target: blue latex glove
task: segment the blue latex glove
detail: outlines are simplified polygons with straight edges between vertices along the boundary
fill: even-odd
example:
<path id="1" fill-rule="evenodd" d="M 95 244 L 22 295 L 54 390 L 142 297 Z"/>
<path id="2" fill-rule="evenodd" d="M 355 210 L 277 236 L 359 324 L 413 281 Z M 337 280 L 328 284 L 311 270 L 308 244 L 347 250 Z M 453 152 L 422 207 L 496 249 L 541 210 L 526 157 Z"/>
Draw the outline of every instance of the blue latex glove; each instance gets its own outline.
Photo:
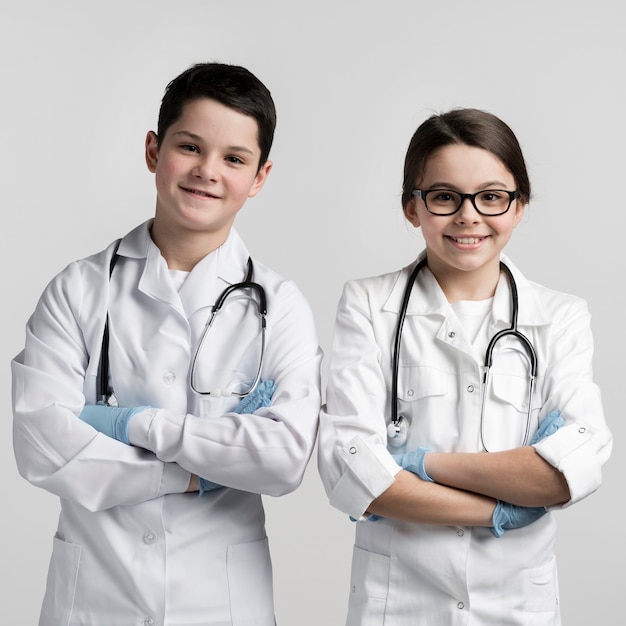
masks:
<path id="1" fill-rule="evenodd" d="M 198 495 L 201 496 L 206 492 L 223 488 L 223 486 L 203 478 L 198 477 L 199 487 Z"/>
<path id="2" fill-rule="evenodd" d="M 233 411 L 240 414 L 248 413 L 249 415 L 259 408 L 270 406 L 271 404 L 273 394 L 276 388 L 276 383 L 270 379 L 265 381 L 260 381 L 255 390 L 250 394 L 242 398 L 237 406 Z"/>
<path id="3" fill-rule="evenodd" d="M 545 417 L 540 424 L 538 429 L 529 444 L 532 445 L 553 434 L 563 425 L 564 421 L 560 415 L 560 411 L 557 410 L 552 412 Z"/>
<path id="4" fill-rule="evenodd" d="M 130 445 L 128 433 L 129 421 L 133 415 L 145 409 L 150 408 L 149 406 L 143 406 L 131 408 L 115 407 L 102 404 L 85 405 L 79 416 L 80 419 L 89 424 L 98 431 L 125 444 Z"/>
<path id="5" fill-rule="evenodd" d="M 523 507 L 504 502 L 498 500 L 496 507 L 492 516 L 492 522 L 493 526 L 489 529 L 495 537 L 501 537 L 505 530 L 520 528 L 528 525 L 534 522 L 543 516 L 547 511 L 545 507 Z"/>
<path id="6" fill-rule="evenodd" d="M 365 520 L 363 521 L 368 521 L 375 522 L 382 518 L 381 517 L 377 515 L 373 514 Z M 349 516 L 350 521 L 352 522 L 356 522 L 357 520 L 351 516 Z"/>
<path id="7" fill-rule="evenodd" d="M 270 406 L 273 394 L 276 388 L 274 381 L 268 380 L 266 381 L 260 381 L 255 390 L 250 394 L 242 398 L 234 411 L 239 414 L 252 413 L 260 407 Z M 199 486 L 199 491 L 198 495 L 202 496 L 205 492 L 223 488 L 223 486 L 198 476 Z"/>
<path id="8" fill-rule="evenodd" d="M 416 450 L 402 454 L 392 455 L 397 464 L 403 468 L 419 476 L 422 480 L 430 482 L 435 482 L 427 473 L 425 469 L 424 462 L 425 455 L 432 450 L 422 447 L 418 447 Z"/>
<path id="9" fill-rule="evenodd" d="M 493 527 L 489 529 L 496 537 L 500 537 L 506 529 L 520 528 L 532 523 L 542 517 L 548 511 L 543 507 L 521 507 L 504 502 L 498 501 L 492 517 Z M 531 441 L 531 445 L 536 443 L 553 434 L 563 425 L 564 421 L 558 410 L 550 413 L 543 419 L 537 431 Z"/>

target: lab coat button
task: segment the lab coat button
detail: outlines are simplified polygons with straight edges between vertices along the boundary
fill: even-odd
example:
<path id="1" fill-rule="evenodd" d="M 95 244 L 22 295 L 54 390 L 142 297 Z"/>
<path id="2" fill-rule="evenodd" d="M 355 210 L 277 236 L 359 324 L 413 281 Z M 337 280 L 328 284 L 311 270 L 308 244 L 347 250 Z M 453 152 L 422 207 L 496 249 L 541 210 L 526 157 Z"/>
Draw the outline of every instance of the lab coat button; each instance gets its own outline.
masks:
<path id="1" fill-rule="evenodd" d="M 580 427 L 578 430 L 578 431 L 580 434 L 584 434 L 586 432 L 586 428 L 584 427 Z"/>
<path id="2" fill-rule="evenodd" d="M 463 537 L 464 535 L 464 530 L 459 528 L 458 530 L 457 528 L 457 534 L 459 537 Z"/>
<path id="3" fill-rule="evenodd" d="M 455 338 L 456 334 L 455 331 L 449 331 L 448 333 L 448 337 L 451 339 Z"/>
<path id="4" fill-rule="evenodd" d="M 408 391 L 407 389 L 407 394 L 410 398 L 411 397 L 414 395 L 414 391 L 413 389 L 409 389 Z"/>
<path id="5" fill-rule="evenodd" d="M 147 544 L 151 544 L 155 542 L 157 538 L 156 534 L 150 532 L 146 532 L 143 537 L 143 541 Z"/>
<path id="6" fill-rule="evenodd" d="M 172 371 L 168 371 L 164 373 L 163 378 L 164 382 L 169 385 L 170 384 L 174 383 L 176 380 L 176 374 Z"/>
<path id="7" fill-rule="evenodd" d="M 473 385 L 469 385 L 467 388 L 467 391 L 470 393 L 472 393 L 475 389 Z"/>
<path id="8" fill-rule="evenodd" d="M 351 454 L 356 454 L 357 452 L 357 448 L 354 446 L 353 446 L 349 448 L 350 455 Z"/>
<path id="9" fill-rule="evenodd" d="M 144 625 L 147 626 L 153 626 L 155 623 L 154 619 L 151 617 L 146 617 L 144 620 Z"/>
<path id="10" fill-rule="evenodd" d="M 457 608 L 460 609 L 464 609 L 464 606 L 465 608 L 464 602 L 460 601 L 457 604 Z"/>

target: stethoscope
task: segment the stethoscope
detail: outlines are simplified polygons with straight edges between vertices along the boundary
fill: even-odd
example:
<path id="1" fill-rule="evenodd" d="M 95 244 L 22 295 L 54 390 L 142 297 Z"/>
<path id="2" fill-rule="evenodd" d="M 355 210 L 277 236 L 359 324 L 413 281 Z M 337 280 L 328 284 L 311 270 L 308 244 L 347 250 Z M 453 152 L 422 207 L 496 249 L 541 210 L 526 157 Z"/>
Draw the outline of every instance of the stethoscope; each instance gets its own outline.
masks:
<path id="1" fill-rule="evenodd" d="M 505 337 L 514 337 L 522 344 L 529 359 L 529 375 L 526 426 L 522 447 L 528 444 L 531 424 L 532 406 L 537 370 L 537 358 L 535 350 L 530 340 L 517 329 L 517 323 L 519 306 L 517 286 L 511 271 L 504 263 L 500 261 L 500 268 L 507 278 L 509 283 L 511 295 L 511 318 L 510 327 L 497 332 L 491 339 L 485 352 L 480 419 L 480 432 L 481 444 L 485 451 L 489 451 L 485 442 L 484 418 L 490 378 L 490 372 L 493 362 L 493 352 L 498 341 Z M 391 447 L 399 447 L 405 443 L 408 436 L 408 429 L 404 417 L 398 414 L 398 386 L 399 358 L 403 327 L 412 290 L 418 274 L 427 264 L 427 258 L 423 258 L 414 268 L 406 284 L 396 329 L 393 354 L 392 371 L 392 387 L 391 420 L 387 428 L 388 442 Z"/>
<path id="2" fill-rule="evenodd" d="M 247 263 L 247 272 L 243 281 L 229 286 L 223 290 L 213 306 L 211 314 L 204 328 L 195 352 L 190 373 L 190 385 L 194 392 L 200 395 L 216 397 L 231 396 L 242 398 L 252 393 L 256 388 L 260 380 L 264 360 L 267 307 L 265 290 L 262 286 L 252 280 L 253 272 L 253 265 L 252 260 L 249 256 Z M 260 325 L 261 345 L 259 363 L 254 380 L 248 389 L 242 392 L 220 388 L 208 391 L 201 390 L 196 384 L 195 375 L 197 359 L 208 332 L 212 326 L 217 315 L 221 310 L 228 297 L 236 290 L 251 290 L 256 293 Z M 99 398 L 101 403 L 111 406 L 117 406 L 117 402 L 112 384 L 109 378 L 110 369 L 109 352 L 109 316 L 107 311 L 104 328 L 100 358 L 98 369 L 99 391 Z M 109 269 L 109 282 L 119 257 L 117 251 L 120 243 L 118 240 L 111 259 Z"/>

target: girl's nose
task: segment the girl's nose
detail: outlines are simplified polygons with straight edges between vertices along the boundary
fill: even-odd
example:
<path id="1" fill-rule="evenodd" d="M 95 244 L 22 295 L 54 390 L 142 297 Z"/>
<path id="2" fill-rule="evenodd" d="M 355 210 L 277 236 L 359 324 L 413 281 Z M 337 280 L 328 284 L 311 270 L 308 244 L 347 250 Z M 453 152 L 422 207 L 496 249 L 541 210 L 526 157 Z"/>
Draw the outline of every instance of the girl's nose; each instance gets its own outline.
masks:
<path id="1" fill-rule="evenodd" d="M 469 198 L 464 198 L 460 208 L 455 216 L 457 223 L 475 223 L 480 221 L 481 217 L 480 215 Z"/>

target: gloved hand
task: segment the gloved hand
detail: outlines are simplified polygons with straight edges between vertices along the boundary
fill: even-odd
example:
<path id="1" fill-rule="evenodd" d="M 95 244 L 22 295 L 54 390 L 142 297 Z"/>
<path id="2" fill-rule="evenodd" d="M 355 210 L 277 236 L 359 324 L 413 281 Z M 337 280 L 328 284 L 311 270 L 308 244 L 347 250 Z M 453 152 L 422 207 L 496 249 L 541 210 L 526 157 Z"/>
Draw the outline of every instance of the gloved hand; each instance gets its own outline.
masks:
<path id="1" fill-rule="evenodd" d="M 145 409 L 151 408 L 148 406 L 143 406 L 131 408 L 115 407 L 102 404 L 85 405 L 79 416 L 80 419 L 89 424 L 98 431 L 110 437 L 126 444 L 130 445 L 128 433 L 129 421 L 133 415 Z"/>
<path id="2" fill-rule="evenodd" d="M 240 414 L 248 413 L 248 414 L 252 413 L 259 408 L 270 406 L 271 404 L 273 394 L 276 388 L 276 383 L 270 379 L 265 381 L 260 381 L 255 390 L 250 394 L 242 398 L 237 406 L 233 411 Z"/>
<path id="3" fill-rule="evenodd" d="M 542 517 L 548 511 L 543 507 L 523 507 L 500 501 L 498 501 L 492 517 L 493 527 L 489 529 L 496 537 L 500 537 L 506 529 L 520 528 L 532 523 Z M 532 445 L 553 434 L 563 425 L 564 421 L 560 414 L 559 410 L 549 413 L 542 421 L 538 429 L 530 442 Z"/>
<path id="4" fill-rule="evenodd" d="M 382 518 L 380 516 L 373 514 L 370 517 L 363 521 L 366 521 L 375 522 Z M 357 522 L 357 520 L 351 516 L 349 516 L 350 521 L 353 522 Z"/>
<path id="5" fill-rule="evenodd" d="M 547 511 L 545 507 L 522 507 L 498 500 L 496 507 L 492 516 L 492 522 L 493 526 L 489 529 L 495 537 L 501 537 L 505 530 L 512 529 L 521 528 L 534 522 L 543 516 Z"/>
<path id="6" fill-rule="evenodd" d="M 550 413 L 543 419 L 539 426 L 530 443 L 532 445 L 553 434 L 563 425 L 564 421 L 560 415 L 560 411 L 557 410 Z"/>
<path id="7" fill-rule="evenodd" d="M 200 477 L 198 477 L 199 488 L 198 495 L 201 496 L 207 491 L 217 490 L 223 488 L 223 486 L 213 482 Z"/>
<path id="8" fill-rule="evenodd" d="M 260 407 L 270 406 L 273 394 L 276 388 L 274 381 L 268 380 L 266 381 L 260 381 L 255 390 L 250 394 L 242 398 L 234 411 L 239 414 L 252 413 Z M 206 492 L 223 488 L 223 486 L 198 476 L 199 488 L 198 496 L 202 496 Z"/>
<path id="9" fill-rule="evenodd" d="M 419 447 L 416 450 L 402 454 L 392 455 L 397 464 L 403 468 L 419 476 L 422 480 L 430 482 L 435 482 L 426 472 L 424 464 L 424 458 L 427 453 L 432 451 L 430 449 Z"/>

